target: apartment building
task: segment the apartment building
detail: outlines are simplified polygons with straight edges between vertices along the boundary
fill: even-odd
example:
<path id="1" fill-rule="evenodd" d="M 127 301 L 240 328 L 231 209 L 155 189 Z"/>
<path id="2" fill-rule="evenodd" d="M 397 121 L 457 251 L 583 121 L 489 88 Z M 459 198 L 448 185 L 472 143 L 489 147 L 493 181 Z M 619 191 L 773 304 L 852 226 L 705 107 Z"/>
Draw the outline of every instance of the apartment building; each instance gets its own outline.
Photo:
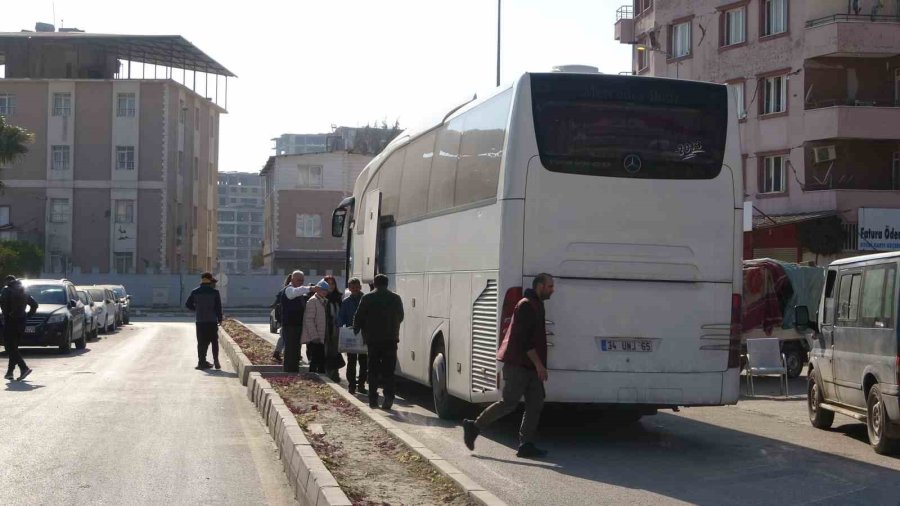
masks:
<path id="1" fill-rule="evenodd" d="M 793 261 L 811 259 L 798 228 L 839 216 L 845 234 L 841 257 L 862 251 L 893 249 L 889 243 L 869 240 L 872 230 L 900 229 L 900 2 L 896 0 L 635 0 L 617 11 L 616 39 L 633 46 L 632 74 L 717 82 L 729 85 L 736 93 L 744 162 L 743 167 L 746 198 L 754 207 L 754 232 L 746 234 L 745 255 L 749 257 L 771 256 Z"/>
<path id="2" fill-rule="evenodd" d="M 126 36 L 54 31 L 0 33 L 0 112 L 9 122 L 35 133 L 27 155 L 1 172 L 5 188 L 0 197 L 0 216 L 6 220 L 5 233 L 40 244 L 45 252 L 44 272 L 54 274 L 119 272 L 124 273 L 178 272 L 213 270 L 216 264 L 216 193 L 220 114 L 226 113 L 227 79 L 232 73 L 180 36 Z"/>
<path id="3" fill-rule="evenodd" d="M 219 271 L 231 274 L 250 274 L 268 272 L 260 266 L 254 268 L 253 257 L 261 253 L 264 223 L 263 216 L 264 204 L 264 193 L 262 179 L 258 173 L 220 172 L 218 182 L 218 261 Z"/>
<path id="4" fill-rule="evenodd" d="M 340 201 L 351 194 L 356 178 L 373 156 L 342 151 L 320 153 L 270 156 L 260 174 L 263 178 L 265 190 L 263 257 L 265 266 L 271 274 L 301 269 L 310 277 L 330 274 L 343 277 L 345 268 L 345 241 L 330 235 L 331 213 Z"/>

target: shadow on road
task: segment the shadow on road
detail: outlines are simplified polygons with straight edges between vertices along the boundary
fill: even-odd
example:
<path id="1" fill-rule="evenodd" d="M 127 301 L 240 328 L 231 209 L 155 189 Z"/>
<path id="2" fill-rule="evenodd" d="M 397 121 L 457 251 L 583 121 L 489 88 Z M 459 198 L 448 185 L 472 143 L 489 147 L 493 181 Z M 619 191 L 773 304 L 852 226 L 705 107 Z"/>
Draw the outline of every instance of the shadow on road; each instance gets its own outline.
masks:
<path id="1" fill-rule="evenodd" d="M 44 385 L 36 384 L 32 384 L 28 382 L 13 381 L 6 384 L 6 391 L 24 392 L 36 390 L 44 387 Z"/>
<path id="2" fill-rule="evenodd" d="M 23 357 L 27 359 L 28 357 L 37 358 L 60 358 L 58 359 L 77 357 L 91 352 L 91 348 L 79 349 L 73 349 L 70 353 L 66 354 L 60 353 L 57 347 L 48 347 L 44 348 L 32 347 L 21 347 L 20 351 Z M 1 357 L 8 357 L 8 353 L 4 351 L 0 356 Z"/>
<path id="3" fill-rule="evenodd" d="M 228 378 L 236 378 L 238 377 L 237 373 L 233 372 L 224 371 L 220 370 L 208 369 L 203 371 L 209 376 Z"/>

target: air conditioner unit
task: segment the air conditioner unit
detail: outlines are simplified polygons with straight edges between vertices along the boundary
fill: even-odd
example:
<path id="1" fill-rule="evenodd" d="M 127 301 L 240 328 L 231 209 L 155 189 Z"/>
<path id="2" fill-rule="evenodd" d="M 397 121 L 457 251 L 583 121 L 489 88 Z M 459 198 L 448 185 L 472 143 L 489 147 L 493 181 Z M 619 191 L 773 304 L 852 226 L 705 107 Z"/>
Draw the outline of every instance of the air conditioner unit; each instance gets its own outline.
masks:
<path id="1" fill-rule="evenodd" d="M 832 145 L 827 146 L 817 147 L 813 149 L 814 159 L 814 163 L 821 163 L 836 160 L 836 154 L 835 147 L 836 146 Z"/>

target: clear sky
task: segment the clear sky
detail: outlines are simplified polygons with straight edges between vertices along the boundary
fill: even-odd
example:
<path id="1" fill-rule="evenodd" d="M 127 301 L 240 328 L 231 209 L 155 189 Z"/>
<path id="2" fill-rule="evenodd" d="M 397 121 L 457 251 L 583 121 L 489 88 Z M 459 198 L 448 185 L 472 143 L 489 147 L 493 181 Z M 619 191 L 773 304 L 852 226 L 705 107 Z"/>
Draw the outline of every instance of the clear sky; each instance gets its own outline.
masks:
<path id="1" fill-rule="evenodd" d="M 283 133 L 329 133 L 331 125 L 362 126 L 368 123 L 399 120 L 402 127 L 419 124 L 421 120 L 443 112 L 478 93 L 495 87 L 497 0 L 258 0 L 247 2 L 192 0 L 113 1 L 105 0 L 29 0 L 3 9 L 0 31 L 33 30 L 36 21 L 53 22 L 54 3 L 57 26 L 76 27 L 94 33 L 181 35 L 238 76 L 229 81 L 228 114 L 222 116 L 219 171 L 258 171 L 273 152 L 271 139 Z M 545 71 L 562 64 L 585 64 L 599 67 L 601 72 L 616 73 L 630 69 L 630 48 L 613 40 L 615 9 L 629 0 L 503 0 L 501 81 L 508 84 L 524 71 Z"/>

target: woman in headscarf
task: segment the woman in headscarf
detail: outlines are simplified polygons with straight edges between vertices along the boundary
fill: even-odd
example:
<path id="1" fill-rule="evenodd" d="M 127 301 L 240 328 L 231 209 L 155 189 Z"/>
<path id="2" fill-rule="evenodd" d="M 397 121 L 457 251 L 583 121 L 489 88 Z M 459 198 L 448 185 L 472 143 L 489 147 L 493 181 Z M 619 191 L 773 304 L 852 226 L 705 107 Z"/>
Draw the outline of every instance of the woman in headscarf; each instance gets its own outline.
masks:
<path id="1" fill-rule="evenodd" d="M 339 350 L 339 337 L 338 316 L 342 299 L 342 293 L 338 289 L 336 281 L 334 277 L 329 275 L 322 278 L 327 283 L 328 287 L 325 297 L 326 317 L 325 350 L 325 366 L 326 374 L 335 382 L 340 383 L 339 370 L 344 367 L 345 362 Z"/>

